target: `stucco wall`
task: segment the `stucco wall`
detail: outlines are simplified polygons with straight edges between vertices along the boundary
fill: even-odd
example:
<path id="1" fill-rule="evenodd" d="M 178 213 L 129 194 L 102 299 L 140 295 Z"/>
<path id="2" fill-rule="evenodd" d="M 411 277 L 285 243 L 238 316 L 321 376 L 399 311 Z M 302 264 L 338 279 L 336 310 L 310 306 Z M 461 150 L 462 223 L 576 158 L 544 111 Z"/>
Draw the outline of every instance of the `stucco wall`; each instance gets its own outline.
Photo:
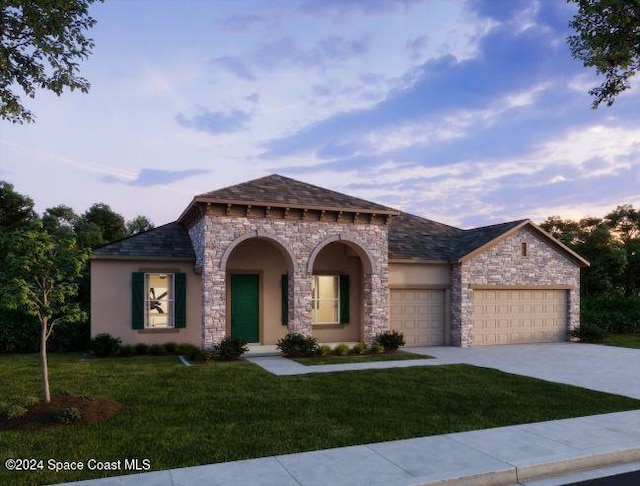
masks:
<path id="1" fill-rule="evenodd" d="M 424 285 L 428 286 L 432 285 L 437 286 L 449 286 L 451 282 L 451 270 L 449 264 L 405 263 L 389 263 L 389 285 L 398 287 L 403 286 L 419 286 Z"/>
<path id="2" fill-rule="evenodd" d="M 342 241 L 351 246 L 359 253 L 363 263 L 364 273 L 362 282 L 364 299 L 363 320 L 363 339 L 370 342 L 376 334 L 388 328 L 387 312 L 388 262 L 388 227 L 380 224 L 355 224 L 309 221 L 208 215 L 203 218 L 204 243 L 202 281 L 203 345 L 209 347 L 221 340 L 227 333 L 226 311 L 227 307 L 226 284 L 226 275 L 228 260 L 235 247 L 248 239 L 257 237 L 269 240 L 283 251 L 289 270 L 289 330 L 309 334 L 313 333 L 311 322 L 312 318 L 311 279 L 313 271 L 313 263 L 324 247 L 334 241 Z"/>
<path id="3" fill-rule="evenodd" d="M 200 276 L 193 273 L 194 262 L 116 260 L 91 260 L 91 337 L 104 332 L 122 339 L 122 344 L 134 345 L 138 343 L 159 344 L 169 342 L 190 343 L 201 347 L 201 285 Z M 148 272 L 185 273 L 187 278 L 186 286 L 187 298 L 186 318 L 187 322 L 186 327 L 182 329 L 158 330 L 144 330 L 132 329 L 132 307 L 131 296 L 132 276 L 133 272 Z"/>
<path id="4" fill-rule="evenodd" d="M 535 288 L 550 286 L 560 288 L 569 287 L 568 312 L 570 329 L 579 325 L 579 300 L 580 270 L 579 266 L 558 250 L 553 247 L 530 228 L 524 227 L 514 234 L 509 236 L 499 243 L 466 262 L 453 266 L 451 275 L 452 287 L 452 301 L 451 322 L 452 344 L 459 346 L 468 346 L 472 344 L 472 305 L 474 285 L 499 285 Z M 527 256 L 522 255 L 522 243 L 527 243 Z"/>

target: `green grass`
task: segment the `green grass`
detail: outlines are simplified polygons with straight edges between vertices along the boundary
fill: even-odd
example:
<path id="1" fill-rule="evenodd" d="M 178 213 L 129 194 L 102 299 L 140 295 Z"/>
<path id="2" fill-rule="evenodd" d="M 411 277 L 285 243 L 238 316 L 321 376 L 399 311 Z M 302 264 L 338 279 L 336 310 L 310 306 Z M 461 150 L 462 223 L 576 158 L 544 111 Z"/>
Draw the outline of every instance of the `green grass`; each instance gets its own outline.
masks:
<path id="1" fill-rule="evenodd" d="M 429 359 L 433 358 L 432 356 L 422 355 L 402 351 L 397 353 L 383 354 L 349 355 L 343 356 L 332 355 L 296 358 L 292 359 L 301 364 L 308 366 L 331 364 L 359 363 L 368 362 L 393 361 L 423 359 Z"/>
<path id="2" fill-rule="evenodd" d="M 129 458 L 150 460 L 152 470 L 156 470 L 327 448 L 611 412 L 640 408 L 640 401 L 466 365 L 419 367 L 277 377 L 248 362 L 216 363 L 204 366 L 184 367 L 177 358 L 161 357 L 81 360 L 78 354 L 50 355 L 50 374 L 52 390 L 67 390 L 118 399 L 124 408 L 115 416 L 98 424 L 77 426 L 64 426 L 42 431 L 0 432 L 0 458 L 30 458 L 85 462 L 92 458 L 105 461 Z M 5 396 L 38 394 L 40 387 L 37 355 L 0 355 L 0 402 Z M 123 474 L 123 471 L 105 472 L 10 472 L 0 465 L 0 484 L 45 484 Z"/>
<path id="3" fill-rule="evenodd" d="M 603 343 L 608 345 L 640 349 L 640 333 L 631 333 L 627 334 L 612 334 L 608 335 L 603 342 Z"/>

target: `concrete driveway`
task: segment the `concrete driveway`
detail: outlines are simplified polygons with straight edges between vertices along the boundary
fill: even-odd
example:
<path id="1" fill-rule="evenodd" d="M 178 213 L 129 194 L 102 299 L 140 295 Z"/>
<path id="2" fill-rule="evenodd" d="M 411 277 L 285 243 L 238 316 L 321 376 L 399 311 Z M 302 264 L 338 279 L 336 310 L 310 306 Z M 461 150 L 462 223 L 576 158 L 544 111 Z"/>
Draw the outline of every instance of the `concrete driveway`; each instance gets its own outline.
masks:
<path id="1" fill-rule="evenodd" d="M 408 351 L 435 356 L 439 364 L 462 363 L 498 369 L 505 372 L 534 377 L 549 381 L 569 384 L 586 388 L 640 399 L 640 350 L 609 346 L 567 342 L 556 343 L 488 346 L 479 346 L 467 348 L 443 347 L 418 347 L 404 348 Z"/>

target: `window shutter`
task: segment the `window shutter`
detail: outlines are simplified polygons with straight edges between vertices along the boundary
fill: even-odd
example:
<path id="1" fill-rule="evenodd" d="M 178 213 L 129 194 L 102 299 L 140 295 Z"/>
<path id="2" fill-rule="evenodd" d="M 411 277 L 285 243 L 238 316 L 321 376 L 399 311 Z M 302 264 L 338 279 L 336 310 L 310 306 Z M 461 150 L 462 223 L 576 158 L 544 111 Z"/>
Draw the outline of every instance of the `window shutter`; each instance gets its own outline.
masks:
<path id="1" fill-rule="evenodd" d="M 186 273 L 176 273 L 174 276 L 175 298 L 174 296 L 175 313 L 174 328 L 186 328 Z"/>
<path id="2" fill-rule="evenodd" d="M 288 274 L 283 274 L 281 277 L 281 322 L 283 326 L 288 326 Z"/>
<path id="3" fill-rule="evenodd" d="M 132 275 L 132 329 L 144 329 L 145 300 L 145 274 L 141 272 L 134 272 Z"/>
<path id="4" fill-rule="evenodd" d="M 349 323 L 350 319 L 350 282 L 349 275 L 340 275 L 339 278 L 340 306 L 340 323 L 345 324 Z"/>

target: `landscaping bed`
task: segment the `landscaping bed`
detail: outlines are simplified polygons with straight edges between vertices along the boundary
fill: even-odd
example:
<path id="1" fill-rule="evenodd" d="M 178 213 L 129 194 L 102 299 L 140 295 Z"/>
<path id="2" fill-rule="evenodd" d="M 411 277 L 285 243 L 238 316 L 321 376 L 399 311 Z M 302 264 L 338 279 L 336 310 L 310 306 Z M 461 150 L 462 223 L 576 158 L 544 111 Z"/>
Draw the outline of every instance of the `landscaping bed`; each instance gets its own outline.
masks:
<path id="1" fill-rule="evenodd" d="M 174 356 L 140 356 L 134 359 L 113 358 L 82 360 L 80 354 L 53 354 L 49 357 L 52 392 L 59 390 L 83 391 L 76 396 L 104 397 L 120 404 L 121 408 L 114 415 L 94 423 L 65 425 L 31 430 L 3 430 L 0 439 L 3 458 L 30 458 L 69 461 L 136 459 L 149 461 L 150 471 L 344 446 L 574 417 L 640 408 L 639 400 L 607 394 L 466 365 L 371 370 L 283 377 L 277 377 L 246 361 L 210 363 L 206 366 L 186 367 Z M 1 355 L 0 360 L 0 381 L 7 396 L 29 396 L 40 392 L 39 359 L 37 355 Z M 54 472 L 46 468 L 35 471 L 10 471 L 0 467 L 0 484 L 48 484 L 125 474 L 125 470 L 92 470 Z"/>
<path id="2" fill-rule="evenodd" d="M 369 362 L 392 361 L 426 359 L 432 359 L 432 356 L 418 354 L 401 351 L 378 354 L 350 354 L 342 356 L 329 354 L 324 356 L 318 355 L 319 356 L 293 358 L 293 360 L 303 365 L 310 366 L 332 364 L 361 363 Z"/>

